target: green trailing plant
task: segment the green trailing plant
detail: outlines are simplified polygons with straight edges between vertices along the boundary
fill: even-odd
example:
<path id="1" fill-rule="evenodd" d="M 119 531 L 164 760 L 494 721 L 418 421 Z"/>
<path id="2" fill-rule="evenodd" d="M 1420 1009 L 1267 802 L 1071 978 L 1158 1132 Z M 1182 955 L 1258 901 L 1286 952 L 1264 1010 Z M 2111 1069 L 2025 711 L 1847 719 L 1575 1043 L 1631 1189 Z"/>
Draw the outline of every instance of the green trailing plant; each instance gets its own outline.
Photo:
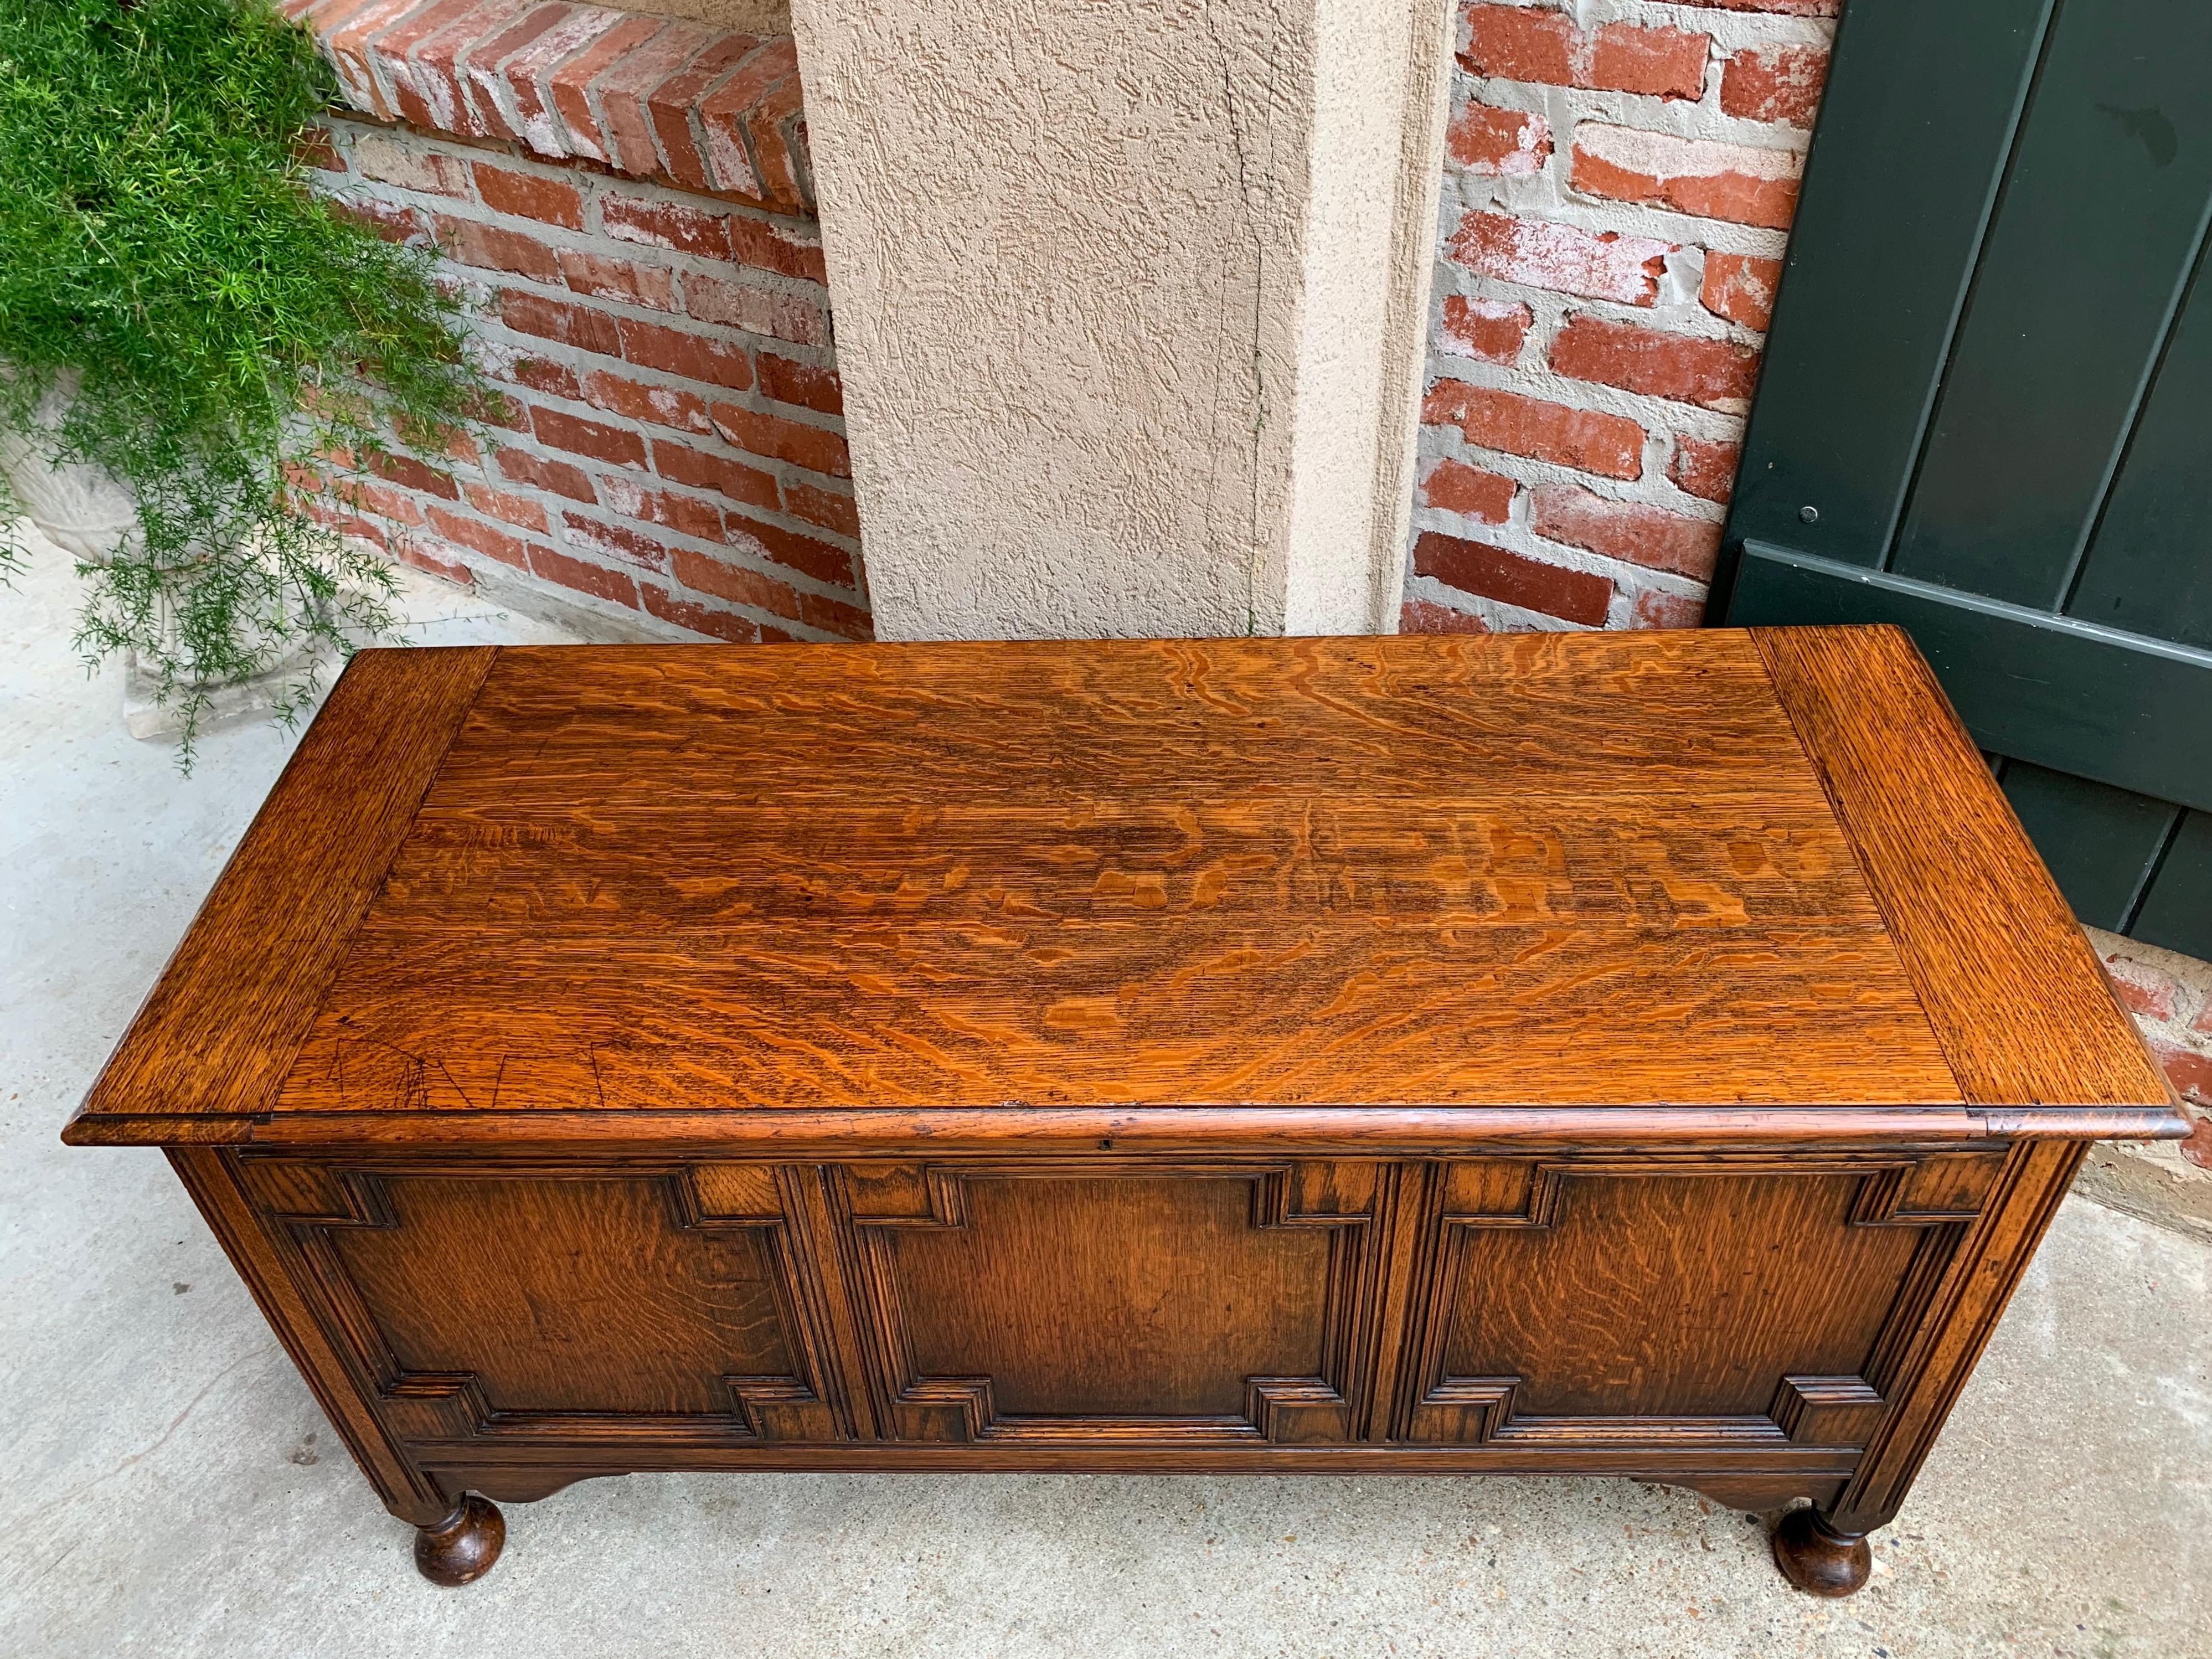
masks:
<path id="1" fill-rule="evenodd" d="M 77 642 L 92 663 L 127 649 L 185 717 L 185 763 L 210 693 L 312 651 L 278 706 L 289 713 L 311 690 L 321 648 L 342 653 L 393 626 L 390 567 L 307 514 L 298 483 L 311 476 L 340 496 L 391 454 L 393 432 L 436 446 L 489 410 L 489 392 L 465 350 L 458 301 L 438 286 L 428 253 L 386 242 L 310 191 L 307 151 L 334 87 L 309 38 L 260 0 L 0 0 L 0 424 L 58 462 L 94 463 L 135 491 L 141 529 L 108 563 L 84 567 L 90 585 Z M 76 386 L 58 422 L 50 394 Z"/>

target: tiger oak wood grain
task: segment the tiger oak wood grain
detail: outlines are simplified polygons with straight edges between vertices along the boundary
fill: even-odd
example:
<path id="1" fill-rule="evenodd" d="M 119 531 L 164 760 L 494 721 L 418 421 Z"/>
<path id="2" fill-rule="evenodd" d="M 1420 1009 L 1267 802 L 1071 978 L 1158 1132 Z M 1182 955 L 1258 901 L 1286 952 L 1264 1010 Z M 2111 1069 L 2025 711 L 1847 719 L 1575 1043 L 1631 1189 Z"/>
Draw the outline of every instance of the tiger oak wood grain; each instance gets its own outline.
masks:
<path id="1" fill-rule="evenodd" d="M 1900 1504 L 2092 1138 L 2180 1133 L 2176 1107 L 1970 744 L 1901 635 L 1853 629 L 1674 635 L 364 653 L 342 682 L 65 1138 L 163 1146 L 387 1509 L 417 1528 L 417 1563 L 441 1583 L 488 1571 L 504 1535 L 495 1506 L 630 1469 L 891 1468 L 1607 1474 L 1690 1484 L 1725 1504 L 1820 1506 L 1776 1546 L 1795 1582 L 1831 1594 Z"/>
<path id="2" fill-rule="evenodd" d="M 223 1115 L 265 1109 L 299 1042 L 496 652 L 488 647 L 362 653 L 349 665 L 88 1097 L 83 1115 Z"/>
<path id="3" fill-rule="evenodd" d="M 2115 1041 L 2112 986 L 1927 665 L 1900 629 L 1757 629 L 1753 638 L 1882 903 L 1894 939 L 1962 1091 L 1980 1104 L 2142 1103 L 2172 1097 L 2161 1072 L 2142 1043 Z"/>

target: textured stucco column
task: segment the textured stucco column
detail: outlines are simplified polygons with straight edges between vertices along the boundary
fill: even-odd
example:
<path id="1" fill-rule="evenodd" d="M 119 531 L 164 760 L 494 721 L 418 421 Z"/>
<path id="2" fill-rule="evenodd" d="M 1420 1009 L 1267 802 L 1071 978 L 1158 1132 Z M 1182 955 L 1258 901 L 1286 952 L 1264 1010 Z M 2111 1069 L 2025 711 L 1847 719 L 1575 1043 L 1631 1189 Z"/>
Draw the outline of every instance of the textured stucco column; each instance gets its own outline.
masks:
<path id="1" fill-rule="evenodd" d="M 1396 615 L 1449 65 L 1449 8 L 1439 0 L 1046 0 L 1024 8 L 969 0 L 796 0 L 793 12 L 874 614 L 883 638 L 1006 637 L 1382 631 Z"/>

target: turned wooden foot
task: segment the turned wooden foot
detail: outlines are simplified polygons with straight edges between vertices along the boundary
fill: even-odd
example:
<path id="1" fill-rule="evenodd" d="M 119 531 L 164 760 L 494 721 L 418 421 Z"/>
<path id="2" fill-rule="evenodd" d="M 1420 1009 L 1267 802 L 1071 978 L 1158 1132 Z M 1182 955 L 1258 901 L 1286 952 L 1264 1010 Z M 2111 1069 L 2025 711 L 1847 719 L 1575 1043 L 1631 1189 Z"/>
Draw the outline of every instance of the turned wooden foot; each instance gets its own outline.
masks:
<path id="1" fill-rule="evenodd" d="M 1774 1559 L 1785 1577 L 1799 1590 L 1826 1598 L 1851 1595 L 1864 1584 L 1871 1570 L 1871 1553 L 1866 1537 L 1834 1531 L 1812 1507 L 1799 1507 L 1785 1515 L 1772 1535 Z"/>
<path id="2" fill-rule="evenodd" d="M 453 1514 L 441 1522 L 418 1528 L 415 1545 L 415 1560 L 422 1575 L 441 1586 L 454 1587 L 471 1583 L 485 1575 L 497 1561 L 504 1543 L 505 1529 L 502 1514 L 490 1501 L 470 1493 Z"/>

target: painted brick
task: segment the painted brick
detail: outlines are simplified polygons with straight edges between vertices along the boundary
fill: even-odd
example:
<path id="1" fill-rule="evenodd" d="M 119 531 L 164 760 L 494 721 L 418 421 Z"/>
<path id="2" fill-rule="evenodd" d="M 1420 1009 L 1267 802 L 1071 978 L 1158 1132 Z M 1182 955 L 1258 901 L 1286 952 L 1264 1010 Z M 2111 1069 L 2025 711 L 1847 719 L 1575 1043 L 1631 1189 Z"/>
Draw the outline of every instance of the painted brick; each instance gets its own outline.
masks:
<path id="1" fill-rule="evenodd" d="M 582 401 L 581 379 L 573 368 L 550 360 L 524 356 L 495 370 L 500 378 L 537 392 L 572 401 Z"/>
<path id="2" fill-rule="evenodd" d="M 1605 622 L 1614 589 L 1611 581 L 1603 576 L 1546 563 L 1505 550 L 1432 532 L 1423 532 L 1416 542 L 1413 556 L 1414 572 L 1468 592 L 1567 621 L 1597 625 Z"/>
<path id="3" fill-rule="evenodd" d="M 606 234 L 615 240 L 703 257 L 726 259 L 731 258 L 730 216 L 679 204 L 653 201 L 610 191 L 601 199 L 601 222 Z"/>
<path id="4" fill-rule="evenodd" d="M 406 446 L 418 453 L 437 453 L 448 459 L 466 462 L 480 461 L 481 453 L 475 439 L 464 427 L 441 427 L 401 416 L 394 416 L 393 429 Z"/>
<path id="5" fill-rule="evenodd" d="M 755 157 L 766 204 L 785 210 L 812 212 L 813 205 L 800 185 L 801 167 L 795 158 L 802 149 L 803 111 L 795 43 L 784 37 L 767 44 L 761 54 L 785 70 L 780 78 L 739 113 L 738 123 Z M 702 105 L 702 125 L 707 108 Z"/>
<path id="6" fill-rule="evenodd" d="M 588 475 L 571 464 L 511 448 L 503 448 L 495 453 L 494 461 L 501 476 L 512 482 L 532 485 L 580 502 L 593 503 L 598 498 Z"/>
<path id="7" fill-rule="evenodd" d="M 335 173 L 345 173 L 349 165 L 337 149 L 333 135 L 327 127 L 308 128 L 294 145 L 294 155 L 304 166 L 314 170 Z"/>
<path id="8" fill-rule="evenodd" d="M 619 356 L 635 365 L 734 391 L 749 391 L 754 384 L 753 358 L 741 345 L 624 317 L 619 324 Z"/>
<path id="9" fill-rule="evenodd" d="M 829 343 L 829 325 L 823 307 L 811 301 L 747 283 L 732 283 L 697 272 L 685 273 L 683 283 L 686 309 L 695 319 L 764 334 L 800 344 L 818 345 Z"/>
<path id="10" fill-rule="evenodd" d="M 823 582 L 850 587 L 856 579 L 852 555 L 840 547 L 733 512 L 726 515 L 725 540 L 767 561 L 788 567 Z"/>
<path id="11" fill-rule="evenodd" d="M 1510 283 L 1640 307 L 1654 305 L 1667 254 L 1679 251 L 1675 244 L 1613 232 L 1594 233 L 1572 226 L 1480 210 L 1468 213 L 1445 246 L 1447 256 L 1467 269 Z"/>
<path id="12" fill-rule="evenodd" d="M 557 283 L 561 279 L 560 262 L 556 252 L 529 234 L 441 215 L 435 222 L 435 234 L 441 251 L 448 258 L 465 264 L 528 276 L 539 281 Z"/>
<path id="13" fill-rule="evenodd" d="M 1478 616 L 1422 599 L 1408 599 L 1401 605 L 1399 632 L 1405 634 L 1488 634 L 1491 630 L 1486 622 Z"/>
<path id="14" fill-rule="evenodd" d="M 1675 3 L 1698 8 L 1808 17 L 1833 17 L 1838 15 L 1843 0 L 1674 0 Z"/>
<path id="15" fill-rule="evenodd" d="M 1677 436 L 1668 474 L 1684 492 L 1723 504 L 1731 498 L 1733 483 L 1741 461 L 1741 446 L 1735 442 L 1711 441 L 1686 435 Z"/>
<path id="16" fill-rule="evenodd" d="M 1802 162 L 1795 153 L 1677 137 L 1600 123 L 1583 123 L 1576 128 L 1571 179 L 1575 190 L 1608 199 L 1665 207 L 1692 216 L 1778 228 L 1787 228 L 1794 213 Z"/>
<path id="17" fill-rule="evenodd" d="M 714 490 L 735 501 L 773 510 L 779 506 L 777 482 L 773 474 L 710 452 L 657 439 L 653 446 L 655 469 L 665 480 L 686 486 Z"/>
<path id="18" fill-rule="evenodd" d="M 779 223 L 735 215 L 728 222 L 732 257 L 735 262 L 787 276 L 823 284 L 827 281 L 823 254 L 820 244 L 796 236 Z"/>
<path id="19" fill-rule="evenodd" d="M 456 481 L 448 474 L 408 455 L 390 453 L 368 459 L 368 470 L 390 483 L 444 499 L 458 500 L 460 493 Z"/>
<path id="20" fill-rule="evenodd" d="M 367 45 L 366 59 L 392 113 L 420 127 L 435 129 L 442 125 L 420 89 L 406 60 L 410 50 L 476 7 L 478 0 L 433 0 L 433 3 L 415 7 L 375 33 Z"/>
<path id="21" fill-rule="evenodd" d="M 383 240 L 397 243 L 427 241 L 428 231 L 423 216 L 414 208 L 369 198 L 343 197 L 330 198 L 331 210 L 372 230 Z"/>
<path id="22" fill-rule="evenodd" d="M 409 537 L 399 539 L 390 550 L 392 556 L 401 562 L 464 586 L 474 586 L 474 574 L 459 558 L 457 551 L 447 551 L 443 544 L 430 544 L 421 537 Z"/>
<path id="23" fill-rule="evenodd" d="M 1585 313 L 1571 319 L 1551 345 L 1550 362 L 1555 371 L 1570 377 L 1706 407 L 1740 410 L 1747 406 L 1755 386 L 1759 350 L 1735 342 L 1672 333 L 1608 320 Z"/>
<path id="24" fill-rule="evenodd" d="M 712 186 L 694 125 L 695 111 L 704 96 L 728 73 L 757 50 L 762 43 L 754 36 L 732 33 L 725 35 L 692 61 L 687 69 L 662 83 L 648 94 L 645 103 L 671 177 L 681 186 L 702 190 Z"/>
<path id="25" fill-rule="evenodd" d="M 1711 45 L 1708 35 L 1668 27 L 1614 22 L 1589 32 L 1580 29 L 1561 11 L 1530 6 L 1471 4 L 1463 12 L 1469 35 L 1459 61 L 1473 75 L 1520 82 L 1637 93 L 1673 99 L 1700 98 Z"/>
<path id="26" fill-rule="evenodd" d="M 867 611 L 847 602 L 801 589 L 798 593 L 799 620 L 817 629 L 854 641 L 866 641 L 874 638 L 872 616 Z"/>
<path id="27" fill-rule="evenodd" d="M 666 270 L 586 252 L 562 248 L 558 257 L 562 278 L 572 291 L 627 304 L 669 312 L 676 310 L 672 273 Z"/>
<path id="28" fill-rule="evenodd" d="M 649 582 L 639 586 L 644 608 L 656 617 L 696 633 L 718 638 L 728 643 L 750 644 L 761 642 L 762 630 L 757 622 L 735 612 L 718 609 L 674 596 L 669 591 Z"/>
<path id="29" fill-rule="evenodd" d="M 510 329 L 605 356 L 625 356 L 616 319 L 607 313 L 512 289 L 501 291 L 496 307 L 501 321 Z"/>
<path id="30" fill-rule="evenodd" d="M 670 491 L 648 489 L 627 474 L 611 474 L 598 480 L 601 503 L 608 509 L 624 517 L 661 526 L 703 540 L 719 540 L 723 533 L 722 513 L 709 502 Z"/>
<path id="31" fill-rule="evenodd" d="M 1516 361 L 1534 317 L 1527 304 L 1449 294 L 1442 301 L 1440 329 L 1432 343 L 1441 351 L 1509 366 Z"/>
<path id="32" fill-rule="evenodd" d="M 364 480 L 355 480 L 338 487 L 338 497 L 357 508 L 410 526 L 419 526 L 426 521 L 423 507 L 411 495 L 402 490 Z"/>
<path id="33" fill-rule="evenodd" d="M 738 71 L 698 101 L 693 118 L 702 141 L 699 154 L 706 173 L 708 187 L 759 201 L 769 200 L 770 186 L 756 164 L 745 131 L 745 118 L 754 106 L 798 70 L 793 43 L 781 39 L 764 40 L 759 50 L 747 57 Z"/>
<path id="34" fill-rule="evenodd" d="M 422 41 L 409 52 L 409 76 L 428 111 L 431 126 L 439 131 L 474 137 L 489 137 L 501 130 L 481 116 L 469 94 L 461 59 L 473 48 L 510 30 L 532 8 L 532 0 L 485 0 Z"/>
<path id="35" fill-rule="evenodd" d="M 501 101 L 510 118 L 507 125 L 538 154 L 558 159 L 572 154 L 566 129 L 555 106 L 550 76 L 628 20 L 621 14 L 598 6 L 575 6 L 507 60 L 499 73 Z"/>
<path id="36" fill-rule="evenodd" d="M 686 390 L 653 386 L 602 372 L 591 374 L 583 385 L 583 399 L 595 406 L 629 418 L 704 434 L 714 431 L 704 399 Z"/>
<path id="37" fill-rule="evenodd" d="M 1707 605 L 1702 595 L 1683 595 L 1648 589 L 1635 597 L 1628 626 L 1638 629 L 1687 629 L 1700 626 Z"/>
<path id="38" fill-rule="evenodd" d="M 543 533 L 549 528 L 544 508 L 530 498 L 492 488 L 485 484 L 468 481 L 463 484 L 464 495 L 469 505 L 480 514 L 517 526 Z"/>
<path id="39" fill-rule="evenodd" d="M 465 161 L 381 132 L 362 135 L 353 147 L 354 168 L 362 177 L 405 190 L 459 198 L 470 195 L 470 168 Z"/>
<path id="40" fill-rule="evenodd" d="M 582 193 L 571 184 L 477 161 L 472 167 L 477 194 L 484 204 L 496 212 L 529 218 L 574 230 L 583 229 Z"/>
<path id="41" fill-rule="evenodd" d="M 372 0 L 321 32 L 324 52 L 332 63 L 349 103 L 388 119 L 397 119 L 400 113 L 369 64 L 368 53 L 370 40 L 410 12 L 418 0 Z"/>
<path id="42" fill-rule="evenodd" d="M 1470 445 L 1554 463 L 1612 477 L 1632 480 L 1641 477 L 1644 429 L 1632 420 L 1446 379 L 1435 383 L 1425 398 L 1422 416 L 1424 422 L 1456 426 Z"/>
<path id="43" fill-rule="evenodd" d="M 726 404 L 715 404 L 709 413 L 724 438 L 736 447 L 836 477 L 850 477 L 849 454 L 844 434 L 792 421 L 779 416 Z"/>
<path id="44" fill-rule="evenodd" d="M 2177 1149 L 2185 1159 L 2202 1168 L 2212 1169 L 2212 1115 L 2195 1116 L 2191 1129 L 2187 1137 L 2177 1144 Z"/>
<path id="45" fill-rule="evenodd" d="M 2172 977 L 2150 965 L 2117 955 L 2106 955 L 2104 959 L 2116 994 L 2130 1012 L 2153 1020 L 2169 1021 L 2175 1016 L 2179 988 Z M 2212 1018 L 2212 1010 L 2208 1010 L 2208 1018 Z"/>
<path id="46" fill-rule="evenodd" d="M 590 104 L 589 94 L 592 82 L 633 51 L 644 46 L 663 29 L 665 19 L 632 17 L 624 19 L 569 60 L 552 69 L 544 78 L 554 111 L 561 120 L 568 152 L 598 161 L 611 161 L 608 141 Z"/>
<path id="47" fill-rule="evenodd" d="M 1813 125 L 1828 67 L 1829 53 L 1826 47 L 1807 45 L 1748 48 L 1732 54 L 1723 68 L 1719 101 L 1723 112 L 1741 118 L 1787 124 L 1808 130 Z"/>
<path id="48" fill-rule="evenodd" d="M 380 552 L 391 552 L 395 539 L 382 526 L 366 518 L 341 510 L 325 501 L 310 500 L 301 503 L 301 508 L 310 519 L 348 539 L 367 543 Z"/>
<path id="49" fill-rule="evenodd" d="M 424 567 L 465 581 L 470 560 L 498 560 L 579 592 L 654 611 L 710 637 L 775 640 L 806 633 L 870 638 L 856 550 L 859 524 L 842 428 L 842 385 L 823 355 L 830 339 L 822 251 L 812 223 L 706 201 L 686 204 L 479 155 L 453 155 L 410 130 L 368 133 L 351 128 L 347 149 L 366 138 L 375 173 L 360 198 L 401 238 L 434 229 L 459 264 L 566 284 L 584 305 L 514 288 L 495 291 L 490 306 L 503 330 L 483 341 L 490 372 L 552 404 L 503 398 L 501 416 L 533 441 L 494 447 L 483 478 L 453 479 L 410 456 L 410 489 L 374 481 L 368 516 L 313 503 L 313 509 L 383 544 L 403 526 Z M 668 146 L 663 115 L 681 113 L 685 139 L 706 170 L 705 125 L 665 94 L 718 102 L 720 137 L 760 162 L 753 198 L 781 210 L 802 205 L 800 94 L 791 47 L 662 21 L 619 20 L 565 0 L 437 0 L 401 9 L 409 42 L 377 38 L 385 94 L 453 136 L 512 134 L 556 159 L 581 150 L 555 92 L 585 94 L 585 140 L 610 140 L 614 167 L 643 176 L 672 177 L 687 146 Z M 635 568 L 666 568 L 675 542 L 721 544 L 773 626 L 665 577 L 639 587 Z M 720 276 L 621 256 L 622 245 L 726 262 Z M 634 51 L 607 51 L 624 33 L 684 63 L 671 76 Z M 680 298 L 694 307 L 696 328 L 649 322 L 629 311 L 669 310 Z M 549 98 L 533 130 L 522 84 L 536 79 Z M 396 198 L 401 190 L 440 197 L 446 211 L 434 215 Z M 325 146 L 315 157 L 343 183 L 348 156 Z M 745 334 L 787 339 L 805 353 L 759 350 Z M 708 386 L 760 397 L 712 404 Z M 576 60 L 595 47 L 606 65 L 587 76 Z M 764 458 L 757 466 L 723 448 L 726 441 Z M 548 511 L 548 495 L 579 503 L 580 511 Z M 613 469 L 587 471 L 555 450 Z M 614 372 L 623 360 L 656 374 Z M 591 421 L 572 404 L 616 417 Z M 643 470 L 647 453 L 668 488 Z M 655 383 L 673 374 L 696 386 Z"/>
<path id="50" fill-rule="evenodd" d="M 576 9 L 564 3 L 535 3 L 512 25 L 479 40 L 461 55 L 459 67 L 470 105 L 482 130 L 489 136 L 514 140 L 526 138 L 510 90 L 501 73 L 501 65 L 562 24 L 573 21 Z"/>
<path id="51" fill-rule="evenodd" d="M 1630 562 L 1705 580 L 1711 579 L 1723 527 L 1717 522 L 1691 518 L 1640 502 L 1615 501 L 1573 484 L 1545 484 L 1531 491 L 1530 526 L 1535 535 Z"/>
<path id="52" fill-rule="evenodd" d="M 575 416 L 540 405 L 532 410 L 532 427 L 538 440 L 549 447 L 617 465 L 643 466 L 647 455 L 644 441 L 634 432 Z"/>
<path id="53" fill-rule="evenodd" d="M 796 620 L 799 608 L 793 588 L 763 573 L 702 556 L 680 546 L 672 550 L 672 573 L 685 587 Z"/>
<path id="54" fill-rule="evenodd" d="M 645 569 L 664 573 L 669 568 L 669 546 L 630 527 L 603 521 L 566 509 L 562 517 L 572 545 L 581 545 Z"/>
<path id="55" fill-rule="evenodd" d="M 631 578 L 623 572 L 580 560 L 547 547 L 533 544 L 530 550 L 530 565 L 533 574 L 561 586 L 635 609 L 639 606 L 638 592 Z"/>
<path id="56" fill-rule="evenodd" d="M 787 478 L 783 483 L 783 508 L 787 514 L 856 539 L 861 532 L 855 499 L 803 481 Z"/>
<path id="57" fill-rule="evenodd" d="M 1748 255 L 1710 252 L 1706 257 L 1700 301 L 1706 310 L 1757 331 L 1765 331 L 1770 324 L 1774 298 L 1783 267 L 1782 260 Z"/>
<path id="58" fill-rule="evenodd" d="M 1420 478 L 1419 493 L 1423 504 L 1432 508 L 1459 514 L 1492 525 L 1506 523 L 1518 486 L 1515 480 L 1446 457 L 1435 461 Z"/>
<path id="59" fill-rule="evenodd" d="M 2212 1058 L 2154 1038 L 2149 1044 L 2169 1082 L 2184 1099 L 2198 1107 L 2212 1107 Z"/>
<path id="60" fill-rule="evenodd" d="M 611 161 L 623 171 L 640 176 L 651 176 L 664 170 L 646 100 L 654 88 L 684 70 L 695 58 L 720 38 L 722 32 L 696 22 L 676 20 L 600 75 L 592 91 L 599 112 Z"/>
<path id="61" fill-rule="evenodd" d="M 1482 176 L 1530 176 L 1540 173 L 1553 151 L 1548 125 L 1540 115 L 1493 106 L 1471 99 L 1455 112 L 1446 131 L 1446 150 L 1451 159 L 1469 173 Z"/>
<path id="62" fill-rule="evenodd" d="M 447 538 L 505 564 L 521 568 L 528 568 L 528 545 L 524 540 L 493 526 L 441 508 L 433 507 L 428 514 L 433 526 Z"/>
<path id="63" fill-rule="evenodd" d="M 755 362 L 761 392 L 774 400 L 827 413 L 842 415 L 842 382 L 835 369 L 799 362 L 766 352 L 757 354 Z"/>

